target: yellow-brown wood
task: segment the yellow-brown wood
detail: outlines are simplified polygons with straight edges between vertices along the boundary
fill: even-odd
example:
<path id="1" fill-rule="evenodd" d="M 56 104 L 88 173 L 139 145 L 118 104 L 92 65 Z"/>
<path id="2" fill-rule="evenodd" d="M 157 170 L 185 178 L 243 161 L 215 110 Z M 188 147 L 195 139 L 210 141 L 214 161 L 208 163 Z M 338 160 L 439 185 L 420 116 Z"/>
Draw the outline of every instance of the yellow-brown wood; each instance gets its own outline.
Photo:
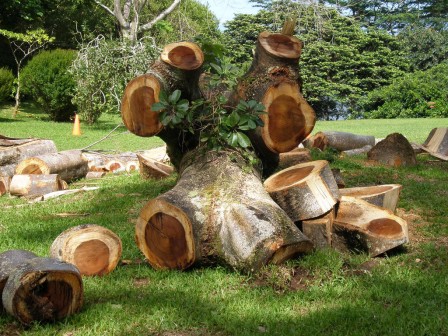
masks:
<path id="1" fill-rule="evenodd" d="M 196 70 L 203 64 L 204 60 L 204 56 L 202 51 L 197 44 L 190 42 L 175 42 L 177 43 L 172 43 L 165 46 L 161 54 L 161 60 L 177 68 L 184 70 Z"/>
<path id="2" fill-rule="evenodd" d="M 28 174 L 18 174 L 13 176 L 11 180 L 10 187 L 9 191 L 11 195 L 16 196 L 25 196 L 29 197 L 47 194 L 48 193 L 65 189 L 63 181 L 60 179 L 58 174 L 48 174 L 44 175 Z"/>
<path id="3" fill-rule="evenodd" d="M 380 185 L 361 187 L 357 187 L 340 189 L 341 196 L 349 196 L 359 198 L 372 204 L 388 209 L 393 212 L 395 212 L 399 197 L 402 186 L 398 184 L 389 184 L 385 185 Z"/>

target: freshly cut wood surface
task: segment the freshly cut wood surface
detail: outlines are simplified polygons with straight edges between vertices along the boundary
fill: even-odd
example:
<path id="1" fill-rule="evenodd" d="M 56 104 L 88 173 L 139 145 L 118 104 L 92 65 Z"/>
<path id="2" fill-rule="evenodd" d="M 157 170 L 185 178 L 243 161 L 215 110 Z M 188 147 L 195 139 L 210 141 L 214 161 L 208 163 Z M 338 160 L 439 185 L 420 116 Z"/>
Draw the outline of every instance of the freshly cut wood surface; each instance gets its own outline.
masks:
<path id="1" fill-rule="evenodd" d="M 33 258 L 37 257 L 33 252 L 22 250 L 11 250 L 0 253 L 0 299 L 2 296 L 3 290 L 10 275 L 15 269 L 19 265 Z M 0 304 L 0 313 L 3 308 L 3 304 Z"/>
<path id="2" fill-rule="evenodd" d="M 144 179 L 156 178 L 157 179 L 164 178 L 169 176 L 173 173 L 174 169 L 172 166 L 163 163 L 153 159 L 150 157 L 143 154 L 137 154 L 139 162 L 139 168 L 140 176 Z"/>
<path id="3" fill-rule="evenodd" d="M 14 316 L 23 324 L 28 325 L 34 321 L 43 322 L 51 322 L 63 319 L 79 311 L 83 302 L 83 286 L 80 273 L 74 265 L 61 262 L 55 259 L 49 258 L 33 258 L 27 262 L 19 264 L 10 275 L 5 285 L 2 297 L 3 306 L 8 313 Z"/>
<path id="4" fill-rule="evenodd" d="M 68 182 L 77 179 L 85 177 L 88 171 L 88 163 L 82 155 L 81 150 L 68 150 L 55 153 L 47 154 L 28 158 L 20 162 L 16 169 L 16 174 L 58 174 L 61 179 Z"/>
<path id="5" fill-rule="evenodd" d="M 316 218 L 302 221 L 301 224 L 302 231 L 312 242 L 315 248 L 316 249 L 320 249 L 327 248 L 331 247 L 332 235 L 332 228 L 336 212 L 334 208 L 325 214 Z"/>
<path id="6" fill-rule="evenodd" d="M 299 221 L 318 217 L 330 211 L 336 204 L 340 196 L 338 187 L 327 161 L 322 160 L 318 160 L 294 166 L 283 170 L 269 177 L 264 183 L 266 190 L 275 201 L 288 215 L 294 221 Z"/>
<path id="7" fill-rule="evenodd" d="M 443 160 L 448 161 L 448 128 L 433 128 L 421 148 L 432 155 Z"/>
<path id="8" fill-rule="evenodd" d="M 178 182 L 174 188 L 147 203 L 141 212 L 136 225 L 136 243 L 154 268 L 185 269 L 197 263 L 221 263 L 243 272 L 255 272 L 270 262 L 279 263 L 302 253 L 310 252 L 312 244 L 269 196 L 265 191 L 258 175 L 246 170 L 247 164 L 237 152 L 232 152 L 231 158 L 227 152 L 211 152 L 204 154 L 193 152 L 184 159 Z"/>
<path id="9" fill-rule="evenodd" d="M 175 42 L 177 43 L 172 43 L 165 46 L 161 54 L 161 60 L 177 68 L 184 70 L 195 70 L 199 68 L 203 64 L 204 60 L 204 55 L 202 51 L 197 44 L 190 42 Z"/>
<path id="10" fill-rule="evenodd" d="M 393 212 L 395 212 L 399 197 L 402 186 L 398 184 L 389 184 L 385 185 L 380 185 L 361 187 L 357 187 L 340 189 L 341 196 L 349 196 L 359 198 L 377 206 L 382 207 L 388 209 Z"/>
<path id="11" fill-rule="evenodd" d="M 343 251 L 347 251 L 364 252 L 368 253 L 373 257 L 388 251 L 409 241 L 407 222 L 399 217 L 394 215 L 391 211 L 377 206 L 360 199 L 348 196 L 342 196 L 333 225 L 332 246 L 337 249 Z"/>
<path id="12" fill-rule="evenodd" d="M 115 233 L 108 229 L 98 225 L 91 224 L 87 224 L 70 228 L 60 234 L 54 241 L 50 249 L 50 256 L 57 259 L 70 263 L 76 266 L 82 275 L 92 276 L 93 275 L 105 275 L 113 271 L 116 267 L 120 259 L 122 251 L 122 244 L 120 239 Z"/>
<path id="13" fill-rule="evenodd" d="M 10 187 L 9 191 L 11 195 L 16 196 L 25 196 L 29 197 L 41 195 L 60 190 L 64 190 L 64 182 L 60 179 L 58 174 L 39 175 L 33 174 L 18 174 L 13 176 L 11 180 Z"/>

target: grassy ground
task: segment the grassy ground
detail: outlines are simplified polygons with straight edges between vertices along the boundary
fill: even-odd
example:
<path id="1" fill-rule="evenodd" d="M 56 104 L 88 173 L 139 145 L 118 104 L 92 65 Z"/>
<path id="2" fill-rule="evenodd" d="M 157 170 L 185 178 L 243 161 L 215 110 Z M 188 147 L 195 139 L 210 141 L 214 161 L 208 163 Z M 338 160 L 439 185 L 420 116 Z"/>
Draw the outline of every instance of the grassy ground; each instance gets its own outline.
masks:
<path id="1" fill-rule="evenodd" d="M 94 223 L 109 228 L 119 235 L 123 243 L 122 260 L 131 260 L 107 276 L 84 278 L 85 303 L 81 312 L 63 321 L 52 324 L 36 324 L 28 328 L 21 327 L 12 317 L 0 314 L 0 335 L 61 335 L 65 336 L 116 335 L 153 335 L 176 336 L 201 335 L 448 335 L 448 163 L 436 160 L 427 155 L 420 155 L 418 166 L 410 168 L 395 168 L 367 165 L 362 157 L 340 159 L 329 153 L 314 153 L 316 160 L 323 157 L 330 160 L 332 167 L 341 169 L 347 186 L 399 183 L 403 185 L 398 214 L 408 221 L 411 242 L 404 247 L 373 259 L 365 255 L 344 254 L 329 250 L 319 251 L 289 262 L 282 266 L 269 266 L 256 275 L 246 276 L 221 267 L 196 268 L 185 272 L 169 271 L 156 271 L 146 264 L 134 241 L 134 226 L 140 210 L 148 200 L 169 189 L 176 183 L 174 177 L 161 181 L 141 180 L 138 174 L 109 176 L 97 182 L 100 190 L 32 204 L 6 196 L 0 197 L 0 251 L 11 249 L 28 249 L 41 256 L 47 256 L 51 244 L 57 235 L 67 228 L 81 224 Z M 405 122 L 414 141 L 424 140 L 432 127 L 447 123 L 440 120 L 395 121 L 366 121 L 375 124 L 375 136 L 381 137 L 399 129 Z M 36 132 L 49 126 L 41 121 L 23 117 L 24 121 L 10 121 L 10 117 L 0 114 L 0 133 L 12 136 L 42 136 Z M 368 125 L 364 122 L 338 122 L 332 128 L 330 123 L 318 123 L 318 129 L 334 129 L 366 134 L 359 125 Z M 83 126 L 88 142 L 102 137 L 109 130 Z M 150 139 L 136 145 L 141 138 L 130 136 L 119 150 L 130 150 L 147 144 Z M 63 146 L 63 137 L 54 129 L 61 124 L 53 124 L 53 133 L 47 128 L 47 137 L 57 137 Z M 62 124 L 69 139 L 71 144 L 71 126 Z M 79 187 L 89 182 L 81 180 L 70 186 Z M 64 149 L 81 147 L 78 142 L 74 147 L 59 147 Z M 117 119 L 108 124 L 113 128 Z"/>

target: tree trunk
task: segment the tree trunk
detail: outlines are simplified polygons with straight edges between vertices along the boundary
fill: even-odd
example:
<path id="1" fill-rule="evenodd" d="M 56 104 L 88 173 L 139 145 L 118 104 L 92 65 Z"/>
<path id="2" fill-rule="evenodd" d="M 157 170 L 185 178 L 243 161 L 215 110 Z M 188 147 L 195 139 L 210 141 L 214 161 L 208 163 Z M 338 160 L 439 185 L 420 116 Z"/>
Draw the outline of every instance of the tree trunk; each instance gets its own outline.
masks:
<path id="1" fill-rule="evenodd" d="M 408 242 L 408 227 L 406 221 L 396 216 L 389 210 L 384 209 L 371 204 L 363 200 L 347 196 L 343 196 L 339 205 L 336 217 L 333 224 L 332 247 L 338 250 L 343 251 L 365 252 L 374 257 L 403 244 Z"/>
<path id="2" fill-rule="evenodd" d="M 268 262 L 279 263 L 300 253 L 306 253 L 312 249 L 312 244 L 269 196 L 265 191 L 258 175 L 253 172 L 241 156 L 235 152 L 209 152 L 203 155 L 196 153 L 189 153 L 183 161 L 183 168 L 180 173 L 179 181 L 173 189 L 148 202 L 140 214 L 136 227 L 136 237 L 138 245 L 154 268 L 185 269 L 197 263 L 218 262 L 244 272 L 255 272 Z"/>
<path id="3" fill-rule="evenodd" d="M 144 179 L 156 178 L 157 179 L 164 178 L 169 176 L 173 173 L 174 169 L 172 166 L 164 164 L 144 155 L 137 154 L 139 162 L 139 166 L 140 176 Z"/>
<path id="4" fill-rule="evenodd" d="M 75 266 L 67 263 L 63 263 L 51 258 L 34 258 L 26 262 L 18 265 L 10 275 L 4 289 L 2 299 L 5 310 L 10 314 L 14 316 L 23 324 L 28 325 L 34 321 L 45 322 L 51 322 L 57 320 L 61 320 L 75 313 L 81 308 L 83 300 L 83 288 L 81 276 Z"/>
<path id="5" fill-rule="evenodd" d="M 57 152 L 56 146 L 52 140 L 28 139 L 20 139 L 4 137 L 0 135 L 0 175 L 6 175 L 10 176 L 14 175 L 15 168 L 19 162 L 29 157 L 50 153 L 54 153 Z"/>
<path id="6" fill-rule="evenodd" d="M 20 162 L 16 169 L 16 174 L 58 174 L 61 179 L 69 182 L 73 180 L 85 177 L 88 171 L 88 162 L 84 159 L 80 150 L 68 150 L 61 152 L 36 156 L 34 157 L 28 158 Z"/>
<path id="7" fill-rule="evenodd" d="M 276 202 L 288 215 L 294 221 L 299 221 L 319 217 L 332 209 L 338 201 L 340 196 L 338 187 L 327 161 L 321 160 L 297 165 L 278 172 L 267 179 L 264 183 L 265 188 L 270 195 Z"/>
<path id="8" fill-rule="evenodd" d="M 16 268 L 19 265 L 33 258 L 38 257 L 33 253 L 28 251 L 22 250 L 10 250 L 4 252 L 0 254 L 0 299 L 2 296 L 3 290 L 10 275 Z M 0 313 L 3 309 L 3 306 L 4 305 L 0 304 Z"/>
<path id="9" fill-rule="evenodd" d="M 370 203 L 387 209 L 393 212 L 395 212 L 399 197 L 402 186 L 398 184 L 391 184 L 387 185 L 381 185 L 375 186 L 359 187 L 340 189 L 341 196 L 349 196 L 361 199 Z"/>
<path id="10" fill-rule="evenodd" d="M 57 174 L 40 175 L 32 174 L 18 174 L 14 175 L 11 181 L 9 191 L 11 195 L 16 196 L 20 196 L 33 197 L 64 189 L 64 185 L 62 181 Z"/>
<path id="11" fill-rule="evenodd" d="M 97 225 L 87 224 L 73 227 L 61 233 L 54 241 L 50 249 L 50 256 L 64 262 L 70 263 L 76 266 L 81 274 L 89 276 L 96 275 L 105 275 L 111 272 L 116 268 L 122 253 L 122 244 L 120 239 L 115 233 L 108 229 Z"/>
<path id="12" fill-rule="evenodd" d="M 339 151 L 344 151 L 351 150 L 364 147 L 368 145 L 373 147 L 375 144 L 375 137 L 371 136 L 359 135 L 351 133 L 334 131 L 327 131 L 323 132 L 319 132 L 315 135 L 306 141 L 306 147 L 311 148 L 318 148 L 324 150 L 327 148 L 333 148 Z"/>

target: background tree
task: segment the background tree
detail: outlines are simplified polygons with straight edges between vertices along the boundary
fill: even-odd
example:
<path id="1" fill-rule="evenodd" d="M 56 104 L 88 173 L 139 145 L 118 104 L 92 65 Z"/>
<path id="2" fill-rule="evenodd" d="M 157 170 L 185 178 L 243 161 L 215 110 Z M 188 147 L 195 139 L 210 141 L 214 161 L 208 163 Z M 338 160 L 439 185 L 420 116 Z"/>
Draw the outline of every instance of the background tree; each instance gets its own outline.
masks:
<path id="1" fill-rule="evenodd" d="M 20 74 L 24 61 L 37 51 L 42 48 L 48 43 L 54 41 L 54 38 L 49 36 L 41 29 L 29 31 L 25 34 L 12 32 L 7 30 L 0 29 L 0 34 L 4 36 L 8 39 L 16 65 L 17 80 L 16 81 L 15 104 L 13 115 L 15 117 L 19 111 L 20 100 L 21 78 Z"/>

